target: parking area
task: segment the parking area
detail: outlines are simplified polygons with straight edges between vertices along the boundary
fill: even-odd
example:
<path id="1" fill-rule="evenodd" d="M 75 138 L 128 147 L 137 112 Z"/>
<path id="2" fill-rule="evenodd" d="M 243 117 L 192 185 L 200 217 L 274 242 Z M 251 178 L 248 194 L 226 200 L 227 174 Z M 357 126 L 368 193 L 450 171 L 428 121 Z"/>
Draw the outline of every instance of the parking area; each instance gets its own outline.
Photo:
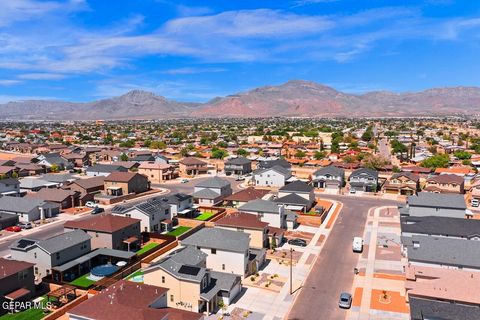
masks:
<path id="1" fill-rule="evenodd" d="M 353 297 L 352 307 L 347 314 L 346 318 L 350 320 L 377 319 L 409 319 L 409 308 L 406 300 L 404 287 L 405 277 L 403 272 L 405 261 L 401 254 L 400 235 L 400 222 L 398 210 L 394 207 L 385 207 L 372 210 L 368 216 L 363 237 L 365 245 L 357 263 L 358 274 L 355 276 L 352 289 Z"/>

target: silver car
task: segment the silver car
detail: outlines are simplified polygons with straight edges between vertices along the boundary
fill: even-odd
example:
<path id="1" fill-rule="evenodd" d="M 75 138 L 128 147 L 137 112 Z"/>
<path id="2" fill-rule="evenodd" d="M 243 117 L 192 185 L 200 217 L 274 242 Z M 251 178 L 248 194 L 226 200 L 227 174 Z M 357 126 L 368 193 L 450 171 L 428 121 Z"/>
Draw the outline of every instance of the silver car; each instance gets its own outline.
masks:
<path id="1" fill-rule="evenodd" d="M 339 303 L 339 307 L 342 308 L 348 309 L 351 307 L 352 301 L 352 295 L 344 292 L 340 294 Z"/>

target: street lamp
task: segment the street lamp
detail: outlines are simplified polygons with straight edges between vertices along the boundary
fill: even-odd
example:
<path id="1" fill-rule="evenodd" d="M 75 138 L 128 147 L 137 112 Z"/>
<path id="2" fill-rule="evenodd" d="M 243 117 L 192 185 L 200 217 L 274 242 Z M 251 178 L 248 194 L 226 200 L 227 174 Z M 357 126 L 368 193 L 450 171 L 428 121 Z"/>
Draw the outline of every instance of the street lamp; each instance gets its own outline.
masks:
<path id="1" fill-rule="evenodd" d="M 292 248 L 290 248 L 290 295 L 294 294 L 293 293 L 293 277 L 292 273 L 293 265 L 293 252 L 296 251 Z"/>

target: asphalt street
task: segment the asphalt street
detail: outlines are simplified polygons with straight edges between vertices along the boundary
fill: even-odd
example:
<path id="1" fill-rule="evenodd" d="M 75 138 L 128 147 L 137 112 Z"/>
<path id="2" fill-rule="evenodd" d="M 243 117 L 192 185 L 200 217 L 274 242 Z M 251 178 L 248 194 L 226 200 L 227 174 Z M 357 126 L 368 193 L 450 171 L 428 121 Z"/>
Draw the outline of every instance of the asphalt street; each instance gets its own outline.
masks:
<path id="1" fill-rule="evenodd" d="M 345 319 L 346 311 L 338 307 L 338 300 L 341 292 L 350 292 L 354 276 L 353 270 L 357 263 L 360 254 L 352 252 L 352 240 L 354 236 L 363 236 L 364 229 L 369 209 L 381 206 L 396 205 L 400 202 L 376 198 L 353 196 L 338 196 L 321 194 L 322 198 L 337 200 L 344 204 L 343 208 L 338 217 L 324 246 L 300 292 L 292 309 L 289 314 L 287 319 L 316 320 L 334 320 Z"/>
<path id="2" fill-rule="evenodd" d="M 387 138 L 383 138 L 379 140 L 378 145 L 379 154 L 385 158 L 388 159 L 390 159 L 390 152 L 389 150 Z"/>

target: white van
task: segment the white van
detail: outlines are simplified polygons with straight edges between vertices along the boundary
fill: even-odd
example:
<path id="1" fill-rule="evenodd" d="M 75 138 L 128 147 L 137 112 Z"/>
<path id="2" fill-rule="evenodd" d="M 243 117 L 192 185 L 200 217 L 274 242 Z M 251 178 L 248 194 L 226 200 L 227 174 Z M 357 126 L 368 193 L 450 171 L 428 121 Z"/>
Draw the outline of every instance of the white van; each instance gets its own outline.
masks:
<path id="1" fill-rule="evenodd" d="M 353 252 L 362 252 L 363 250 L 363 239 L 360 237 L 354 237 L 352 246 Z"/>
<path id="2" fill-rule="evenodd" d="M 480 203 L 480 201 L 477 199 L 472 199 L 471 202 L 471 206 L 474 207 L 479 207 Z"/>

